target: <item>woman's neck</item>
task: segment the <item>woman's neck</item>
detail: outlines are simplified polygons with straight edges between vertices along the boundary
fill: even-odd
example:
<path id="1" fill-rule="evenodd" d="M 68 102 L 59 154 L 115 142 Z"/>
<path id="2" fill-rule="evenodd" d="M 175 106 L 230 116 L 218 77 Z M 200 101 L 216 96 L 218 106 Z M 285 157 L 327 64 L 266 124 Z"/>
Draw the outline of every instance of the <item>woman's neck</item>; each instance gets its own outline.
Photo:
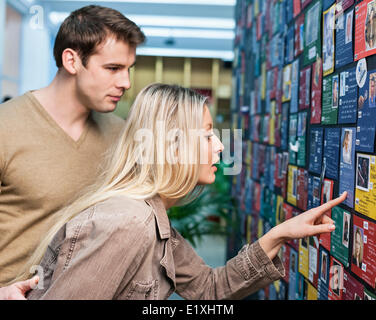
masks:
<path id="1" fill-rule="evenodd" d="M 163 203 L 166 210 L 167 210 L 173 206 L 177 203 L 179 199 L 172 199 L 166 198 L 160 195 L 159 195 Z"/>

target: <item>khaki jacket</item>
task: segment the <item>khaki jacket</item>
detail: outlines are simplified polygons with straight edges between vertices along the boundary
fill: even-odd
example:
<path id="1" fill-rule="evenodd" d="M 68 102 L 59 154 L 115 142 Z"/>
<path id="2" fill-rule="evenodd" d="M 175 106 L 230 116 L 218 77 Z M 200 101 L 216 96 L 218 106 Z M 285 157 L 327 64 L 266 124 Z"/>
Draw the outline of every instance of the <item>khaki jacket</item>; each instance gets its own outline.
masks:
<path id="1" fill-rule="evenodd" d="M 27 299 L 166 299 L 175 291 L 182 297 L 188 299 L 241 299 L 284 276 L 284 268 L 278 256 L 272 262 L 267 256 L 258 243 L 244 246 L 235 257 L 228 261 L 224 267 L 211 268 L 198 256 L 188 242 L 171 226 L 161 199 L 157 196 L 150 200 L 136 200 L 123 196 L 115 196 L 82 212 L 60 229 L 52 241 L 41 263 L 43 270 L 42 281 L 43 289 L 36 288 L 30 292 Z"/>

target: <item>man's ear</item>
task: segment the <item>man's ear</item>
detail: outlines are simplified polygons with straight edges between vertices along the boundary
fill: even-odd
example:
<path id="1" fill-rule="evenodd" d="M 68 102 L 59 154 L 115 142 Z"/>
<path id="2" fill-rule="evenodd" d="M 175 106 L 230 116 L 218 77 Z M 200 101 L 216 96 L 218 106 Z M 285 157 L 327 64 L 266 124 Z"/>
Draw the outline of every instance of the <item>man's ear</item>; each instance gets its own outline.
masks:
<path id="1" fill-rule="evenodd" d="M 76 51 L 72 49 L 68 48 L 63 51 L 62 56 L 62 63 L 65 70 L 69 73 L 73 75 L 75 75 L 77 72 L 79 65 L 81 65 L 81 60 Z"/>

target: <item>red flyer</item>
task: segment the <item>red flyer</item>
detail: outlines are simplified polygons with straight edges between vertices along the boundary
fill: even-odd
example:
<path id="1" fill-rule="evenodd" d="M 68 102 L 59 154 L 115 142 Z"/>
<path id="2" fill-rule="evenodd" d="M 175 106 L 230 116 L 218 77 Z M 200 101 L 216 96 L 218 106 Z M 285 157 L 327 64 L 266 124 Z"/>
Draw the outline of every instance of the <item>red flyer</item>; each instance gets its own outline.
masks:
<path id="1" fill-rule="evenodd" d="M 300 213 L 300 211 L 299 211 L 292 206 L 286 203 L 283 203 L 283 208 L 285 219 L 286 220 L 290 219 L 290 218 L 294 217 Z M 299 251 L 299 239 L 294 239 L 287 242 L 287 243 L 297 251 Z"/>
<path id="2" fill-rule="evenodd" d="M 302 210 L 305 211 L 307 210 L 308 190 L 308 173 L 306 169 L 300 168 L 299 167 L 298 172 L 297 194 L 297 207 Z"/>
<path id="3" fill-rule="evenodd" d="M 346 300 L 363 300 L 364 296 L 364 286 L 346 271 L 344 271 L 344 290 L 343 299 Z"/>
<path id="4" fill-rule="evenodd" d="M 353 214 L 353 245 L 351 259 L 351 271 L 362 279 L 371 286 L 375 289 L 376 275 L 376 224 L 370 221 L 364 219 Z"/>
<path id="5" fill-rule="evenodd" d="M 299 16 L 299 14 L 301 10 L 301 0 L 293 0 L 293 15 L 294 19 L 298 14 Z"/>
<path id="6" fill-rule="evenodd" d="M 304 50 L 304 28 L 305 16 L 306 15 L 302 14 L 296 19 L 295 24 L 295 39 L 294 56 L 296 57 L 301 54 Z"/>
<path id="7" fill-rule="evenodd" d="M 358 60 L 376 53 L 376 1 L 372 0 L 363 0 L 362 2 L 355 6 L 355 39 L 354 61 Z"/>
<path id="8" fill-rule="evenodd" d="M 312 85 L 311 94 L 311 118 L 310 123 L 313 124 L 320 124 L 321 120 L 321 112 L 322 90 L 322 59 L 318 56 L 317 59 L 312 68 L 312 74 L 311 87 Z"/>

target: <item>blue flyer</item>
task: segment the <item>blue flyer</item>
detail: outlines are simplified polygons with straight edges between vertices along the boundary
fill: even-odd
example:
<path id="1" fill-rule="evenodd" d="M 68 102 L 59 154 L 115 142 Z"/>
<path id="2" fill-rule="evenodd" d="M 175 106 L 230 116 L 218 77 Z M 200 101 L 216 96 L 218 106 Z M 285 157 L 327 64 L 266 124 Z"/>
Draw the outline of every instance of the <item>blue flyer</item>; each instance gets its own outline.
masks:
<path id="1" fill-rule="evenodd" d="M 340 78 L 339 101 L 339 106 L 338 123 L 343 124 L 356 123 L 357 117 L 357 110 L 358 90 L 358 86 L 356 80 L 356 67 L 353 67 L 340 73 Z"/>
<path id="2" fill-rule="evenodd" d="M 352 9 L 347 12 L 343 14 L 338 15 L 336 23 L 336 36 L 335 61 L 335 65 L 336 69 L 341 67 L 352 62 L 353 62 L 353 36 L 352 38 L 353 32 L 354 10 Z"/>
<path id="3" fill-rule="evenodd" d="M 293 113 L 298 111 L 299 99 L 299 83 L 300 79 L 299 66 L 299 59 L 297 59 L 292 63 L 291 80 L 291 97 L 290 112 Z"/>
<path id="4" fill-rule="evenodd" d="M 341 140 L 340 163 L 339 193 L 341 194 L 345 191 L 349 192 L 348 193 L 347 197 L 343 203 L 351 208 L 354 208 L 354 185 L 355 163 L 355 140 L 356 128 L 342 128 Z"/>
<path id="5" fill-rule="evenodd" d="M 289 264 L 290 262 L 289 273 L 288 296 L 289 301 L 290 300 L 296 300 L 297 285 L 298 275 L 297 277 L 298 269 L 298 255 L 297 251 L 292 248 L 291 247 L 290 253 L 290 257 Z"/>
<path id="6" fill-rule="evenodd" d="M 319 246 L 319 267 L 318 288 L 318 300 L 328 300 L 329 286 L 329 272 L 330 260 L 328 251 L 321 246 Z"/>
<path id="7" fill-rule="evenodd" d="M 288 127 L 289 121 L 288 115 L 289 107 L 289 103 L 283 103 L 282 106 L 282 112 L 281 131 L 281 149 L 283 150 L 287 150 L 288 148 L 288 134 L 289 136 Z"/>
<path id="8" fill-rule="evenodd" d="M 339 158 L 340 132 L 340 128 L 325 128 L 324 145 L 324 162 L 326 166 L 325 176 L 330 179 L 338 180 L 338 172 Z"/>
<path id="9" fill-rule="evenodd" d="M 321 174 L 322 161 L 323 151 L 323 129 L 322 127 L 320 128 L 311 128 L 310 133 L 310 145 L 309 166 L 309 171 L 313 173 L 320 174 Z"/>
<path id="10" fill-rule="evenodd" d="M 287 31 L 286 40 L 286 49 L 285 64 L 287 64 L 292 63 L 292 62 L 294 58 L 294 48 L 295 32 L 294 25 L 291 25 Z"/>
<path id="11" fill-rule="evenodd" d="M 307 210 L 320 206 L 321 202 L 320 195 L 320 188 L 321 190 L 320 183 L 320 178 L 316 176 L 309 174 L 308 179 L 308 195 Z"/>

